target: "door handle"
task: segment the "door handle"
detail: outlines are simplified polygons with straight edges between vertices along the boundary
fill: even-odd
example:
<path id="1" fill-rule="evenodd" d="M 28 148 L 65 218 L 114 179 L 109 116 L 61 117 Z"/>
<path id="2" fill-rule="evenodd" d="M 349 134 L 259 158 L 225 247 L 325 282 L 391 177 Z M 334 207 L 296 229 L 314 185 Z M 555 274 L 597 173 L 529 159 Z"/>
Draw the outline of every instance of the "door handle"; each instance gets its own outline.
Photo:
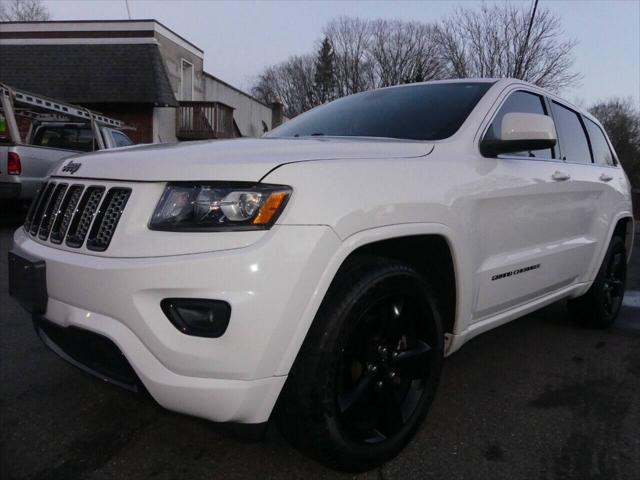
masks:
<path id="1" fill-rule="evenodd" d="M 612 180 L 613 178 L 613 177 L 605 173 L 603 173 L 599 176 L 599 180 L 604 182 L 608 182 Z"/>
<path id="2" fill-rule="evenodd" d="M 571 177 L 569 173 L 558 171 L 557 171 L 552 175 L 552 179 L 555 181 L 565 181 L 570 179 Z"/>

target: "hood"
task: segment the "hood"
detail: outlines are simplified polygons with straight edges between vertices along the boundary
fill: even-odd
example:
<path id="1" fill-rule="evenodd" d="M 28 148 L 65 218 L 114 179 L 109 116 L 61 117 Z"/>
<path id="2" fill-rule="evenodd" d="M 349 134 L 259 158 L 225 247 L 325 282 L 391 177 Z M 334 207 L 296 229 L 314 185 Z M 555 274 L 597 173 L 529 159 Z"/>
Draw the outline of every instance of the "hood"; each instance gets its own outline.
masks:
<path id="1" fill-rule="evenodd" d="M 191 180 L 248 181 L 258 181 L 277 166 L 287 163 L 317 160 L 349 159 L 409 158 L 427 155 L 433 148 L 433 144 L 421 142 L 403 141 L 388 139 L 334 138 L 324 137 L 309 139 L 274 139 L 270 138 L 256 139 L 219 140 L 166 144 L 144 145 L 111 150 L 106 150 L 75 156 L 60 163 L 51 173 L 56 176 L 119 180 L 150 181 L 187 181 Z"/>

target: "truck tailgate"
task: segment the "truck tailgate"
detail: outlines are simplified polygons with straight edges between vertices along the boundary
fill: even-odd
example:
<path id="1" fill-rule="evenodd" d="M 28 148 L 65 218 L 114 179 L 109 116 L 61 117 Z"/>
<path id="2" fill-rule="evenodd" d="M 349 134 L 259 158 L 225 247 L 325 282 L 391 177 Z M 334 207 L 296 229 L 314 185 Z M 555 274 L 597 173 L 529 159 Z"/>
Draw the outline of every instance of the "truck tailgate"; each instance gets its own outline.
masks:
<path id="1" fill-rule="evenodd" d="M 18 145 L 0 145 L 0 198 L 29 199 L 33 197 L 38 187 L 44 180 L 50 170 L 62 159 L 77 154 L 77 152 L 66 150 L 20 144 Z M 7 167 L 9 151 L 18 156 L 21 168 L 20 174 L 8 174 Z"/>

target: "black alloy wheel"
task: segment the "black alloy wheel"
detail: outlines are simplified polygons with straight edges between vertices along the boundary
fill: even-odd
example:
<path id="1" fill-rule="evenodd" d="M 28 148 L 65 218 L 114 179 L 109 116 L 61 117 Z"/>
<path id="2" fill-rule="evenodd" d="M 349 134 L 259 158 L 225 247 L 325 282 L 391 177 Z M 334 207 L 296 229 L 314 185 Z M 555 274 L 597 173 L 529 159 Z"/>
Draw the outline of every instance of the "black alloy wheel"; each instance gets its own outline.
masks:
<path id="1" fill-rule="evenodd" d="M 624 239 L 620 236 L 613 236 L 599 271 L 591 287 L 583 296 L 570 300 L 568 305 L 571 316 L 577 322 L 586 326 L 598 328 L 607 328 L 614 323 L 620 311 L 622 305 L 626 283 L 627 263 L 627 254 Z"/>
<path id="2" fill-rule="evenodd" d="M 397 260 L 367 256 L 350 259 L 336 276 L 312 324 L 278 401 L 276 417 L 280 430 L 292 444 L 331 468 L 352 472 L 364 471 L 378 466 L 396 455 L 410 440 L 420 426 L 435 395 L 443 363 L 444 337 L 437 301 L 426 279 L 412 267 Z"/>
<path id="3" fill-rule="evenodd" d="M 614 251 L 608 264 L 603 285 L 603 306 L 606 314 L 610 317 L 618 312 L 622 303 L 624 294 L 626 277 L 626 264 L 625 251 Z"/>
<path id="4" fill-rule="evenodd" d="M 342 353 L 338 369 L 337 392 L 338 421 L 355 439 L 367 443 L 379 443 L 396 435 L 413 415 L 424 392 L 431 368 L 434 339 L 429 337 L 420 306 L 420 299 L 407 295 L 384 296 L 373 304 L 357 321 L 357 325 Z"/>

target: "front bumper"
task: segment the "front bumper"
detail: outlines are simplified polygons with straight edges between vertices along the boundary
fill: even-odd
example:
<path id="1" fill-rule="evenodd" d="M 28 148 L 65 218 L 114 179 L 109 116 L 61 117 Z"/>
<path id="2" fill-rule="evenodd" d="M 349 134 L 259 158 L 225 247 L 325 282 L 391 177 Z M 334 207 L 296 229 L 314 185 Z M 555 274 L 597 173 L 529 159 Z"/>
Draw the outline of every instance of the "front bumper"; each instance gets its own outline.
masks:
<path id="1" fill-rule="evenodd" d="M 61 327 L 38 315 L 33 315 L 33 321 L 36 332 L 45 345 L 66 361 L 76 366 L 84 371 L 101 379 L 135 392 L 139 390 L 140 382 L 135 372 L 122 353 L 112 341 L 105 337 L 93 332 L 75 327 Z"/>
<path id="2" fill-rule="evenodd" d="M 267 420 L 286 378 L 286 371 L 281 371 L 282 360 L 321 276 L 340 243 L 333 231 L 325 226 L 276 226 L 259 241 L 246 248 L 179 256 L 139 258 L 109 258 L 69 252 L 35 242 L 19 228 L 14 237 L 14 251 L 45 260 L 48 298 L 45 319 L 60 327 L 74 327 L 97 333 L 111 340 L 122 353 L 150 394 L 165 408 L 221 422 L 260 423 Z M 160 300 L 170 297 L 210 298 L 227 301 L 232 307 L 228 330 L 219 338 L 192 337 L 179 332 L 168 320 L 160 308 Z"/>

